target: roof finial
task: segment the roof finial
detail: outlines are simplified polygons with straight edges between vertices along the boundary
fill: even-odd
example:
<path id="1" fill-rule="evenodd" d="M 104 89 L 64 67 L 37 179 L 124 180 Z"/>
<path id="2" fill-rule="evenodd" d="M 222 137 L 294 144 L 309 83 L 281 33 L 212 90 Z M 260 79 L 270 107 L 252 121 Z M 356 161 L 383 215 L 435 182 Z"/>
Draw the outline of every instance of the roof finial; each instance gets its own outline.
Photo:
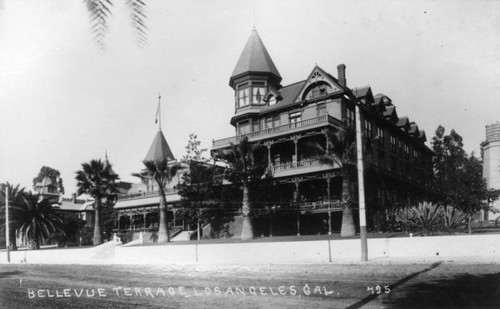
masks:
<path id="1" fill-rule="evenodd" d="M 159 131 L 161 131 L 161 93 L 159 93 L 158 100 L 158 105 L 156 115 L 155 125 L 157 122 L 159 126 Z"/>
<path id="2" fill-rule="evenodd" d="M 255 5 L 253 5 L 253 29 L 256 29 L 256 23 L 255 19 L 256 21 L 255 14 Z"/>

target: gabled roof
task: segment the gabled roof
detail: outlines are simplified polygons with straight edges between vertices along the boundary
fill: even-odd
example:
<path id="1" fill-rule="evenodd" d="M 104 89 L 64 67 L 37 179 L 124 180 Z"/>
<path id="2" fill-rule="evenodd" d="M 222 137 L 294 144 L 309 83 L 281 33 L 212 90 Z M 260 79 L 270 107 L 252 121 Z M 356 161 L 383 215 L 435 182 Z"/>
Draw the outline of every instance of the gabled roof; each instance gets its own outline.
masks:
<path id="1" fill-rule="evenodd" d="M 275 76 L 278 80 L 278 83 L 282 78 L 278 71 L 265 47 L 256 30 L 253 29 L 247 42 L 230 78 L 230 84 L 232 87 L 233 79 L 245 73 L 253 72 L 254 73 L 267 73 Z"/>
<path id="2" fill-rule="evenodd" d="M 402 116 L 404 117 L 399 118 L 397 124 L 397 126 L 403 130 L 403 131 L 407 132 L 411 129 L 409 119 L 407 116 Z"/>
<path id="3" fill-rule="evenodd" d="M 175 159 L 165 138 L 161 130 L 159 130 L 156 135 L 144 161 L 161 161 L 165 160 L 170 161 Z"/>
<path id="4" fill-rule="evenodd" d="M 412 135 L 416 135 L 414 136 L 418 137 L 420 136 L 420 132 L 418 128 L 418 126 L 415 122 L 411 122 L 410 125 L 410 129 L 409 133 Z"/>
<path id="5" fill-rule="evenodd" d="M 322 82 L 328 83 L 332 88 L 332 92 L 336 92 L 344 89 L 336 78 L 329 74 L 318 66 L 316 65 L 311 72 L 309 76 L 303 85 L 301 90 L 300 90 L 299 94 L 295 100 L 298 101 L 304 100 L 303 99 L 306 94 L 306 91 L 311 87 L 316 84 Z"/>
<path id="6" fill-rule="evenodd" d="M 420 132 L 420 139 L 424 142 L 426 142 L 427 141 L 425 132 L 426 131 L 422 130 Z"/>

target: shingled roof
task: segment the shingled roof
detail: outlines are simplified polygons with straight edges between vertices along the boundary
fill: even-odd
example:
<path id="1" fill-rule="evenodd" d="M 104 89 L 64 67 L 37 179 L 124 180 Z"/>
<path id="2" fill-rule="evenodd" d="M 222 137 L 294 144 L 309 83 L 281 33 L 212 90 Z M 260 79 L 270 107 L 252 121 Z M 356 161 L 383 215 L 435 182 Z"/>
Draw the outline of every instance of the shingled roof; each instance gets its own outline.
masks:
<path id="1" fill-rule="evenodd" d="M 256 30 L 253 29 L 249 38 L 237 63 L 230 78 L 230 86 L 232 86 L 234 79 L 243 74 L 248 73 L 268 73 L 274 76 L 280 82 L 282 78 L 265 47 Z"/>
<path id="2" fill-rule="evenodd" d="M 156 135 L 144 161 L 156 161 L 156 162 L 165 160 L 170 161 L 175 159 L 165 138 L 161 130 L 159 130 Z"/>

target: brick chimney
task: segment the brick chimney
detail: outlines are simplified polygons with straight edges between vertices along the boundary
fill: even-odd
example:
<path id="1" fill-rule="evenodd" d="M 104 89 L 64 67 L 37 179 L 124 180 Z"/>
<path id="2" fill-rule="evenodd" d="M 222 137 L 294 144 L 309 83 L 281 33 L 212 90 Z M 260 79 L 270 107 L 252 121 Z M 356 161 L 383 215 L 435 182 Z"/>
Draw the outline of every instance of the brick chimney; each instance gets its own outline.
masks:
<path id="1" fill-rule="evenodd" d="M 345 76 L 346 65 L 344 64 L 340 64 L 337 66 L 338 74 L 338 80 L 341 85 L 341 86 L 346 87 L 346 74 Z"/>

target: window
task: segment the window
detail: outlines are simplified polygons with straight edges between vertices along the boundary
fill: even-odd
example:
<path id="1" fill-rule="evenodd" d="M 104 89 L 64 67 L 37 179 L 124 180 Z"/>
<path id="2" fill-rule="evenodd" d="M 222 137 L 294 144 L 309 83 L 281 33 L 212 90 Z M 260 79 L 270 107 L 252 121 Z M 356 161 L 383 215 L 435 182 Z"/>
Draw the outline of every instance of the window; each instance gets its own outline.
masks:
<path id="1" fill-rule="evenodd" d="M 240 107 L 247 106 L 249 103 L 249 88 L 238 89 L 238 107 Z"/>
<path id="2" fill-rule="evenodd" d="M 378 144 L 382 146 L 384 145 L 385 137 L 383 128 L 377 128 L 377 140 Z"/>
<path id="3" fill-rule="evenodd" d="M 280 126 L 280 117 L 279 115 L 274 117 L 273 118 L 273 127 L 276 127 Z"/>
<path id="4" fill-rule="evenodd" d="M 372 138 L 372 123 L 370 121 L 366 120 L 364 121 L 366 137 L 370 139 Z"/>
<path id="5" fill-rule="evenodd" d="M 272 117 L 268 117 L 265 120 L 264 124 L 263 122 L 263 129 L 265 129 L 272 128 L 273 126 L 273 119 Z"/>
<path id="6" fill-rule="evenodd" d="M 253 132 L 255 132 L 259 131 L 260 127 L 260 124 L 258 120 L 257 119 L 254 123 L 253 121 Z"/>
<path id="7" fill-rule="evenodd" d="M 305 96 L 304 95 L 303 99 L 308 100 L 323 96 L 329 93 L 333 92 L 332 88 L 328 83 L 319 81 L 321 82 L 316 82 L 311 85 L 308 89 Z"/>
<path id="8" fill-rule="evenodd" d="M 248 121 L 244 121 L 246 122 L 241 122 L 239 125 L 239 134 L 246 134 L 250 133 L 250 129 L 251 129 L 250 125 Z"/>
<path id="9" fill-rule="evenodd" d="M 324 104 L 318 104 L 317 107 L 317 117 L 322 116 L 327 114 L 326 105 L 326 104 L 322 103 Z"/>
<path id="10" fill-rule="evenodd" d="M 259 87 L 253 86 L 252 99 L 252 103 L 254 104 L 258 104 L 263 103 L 262 98 L 263 100 L 265 93 L 266 95 L 266 88 L 264 87 Z"/>
<path id="11" fill-rule="evenodd" d="M 301 121 L 301 112 L 294 112 L 290 114 L 289 115 L 289 122 L 295 124 Z"/>
<path id="12" fill-rule="evenodd" d="M 396 138 L 393 136 L 390 137 L 391 146 L 391 150 L 392 152 L 396 152 Z"/>
<path id="13" fill-rule="evenodd" d="M 350 126 L 354 126 L 354 122 L 355 118 L 354 111 L 350 109 L 348 109 L 346 110 L 346 114 L 347 124 Z"/>

